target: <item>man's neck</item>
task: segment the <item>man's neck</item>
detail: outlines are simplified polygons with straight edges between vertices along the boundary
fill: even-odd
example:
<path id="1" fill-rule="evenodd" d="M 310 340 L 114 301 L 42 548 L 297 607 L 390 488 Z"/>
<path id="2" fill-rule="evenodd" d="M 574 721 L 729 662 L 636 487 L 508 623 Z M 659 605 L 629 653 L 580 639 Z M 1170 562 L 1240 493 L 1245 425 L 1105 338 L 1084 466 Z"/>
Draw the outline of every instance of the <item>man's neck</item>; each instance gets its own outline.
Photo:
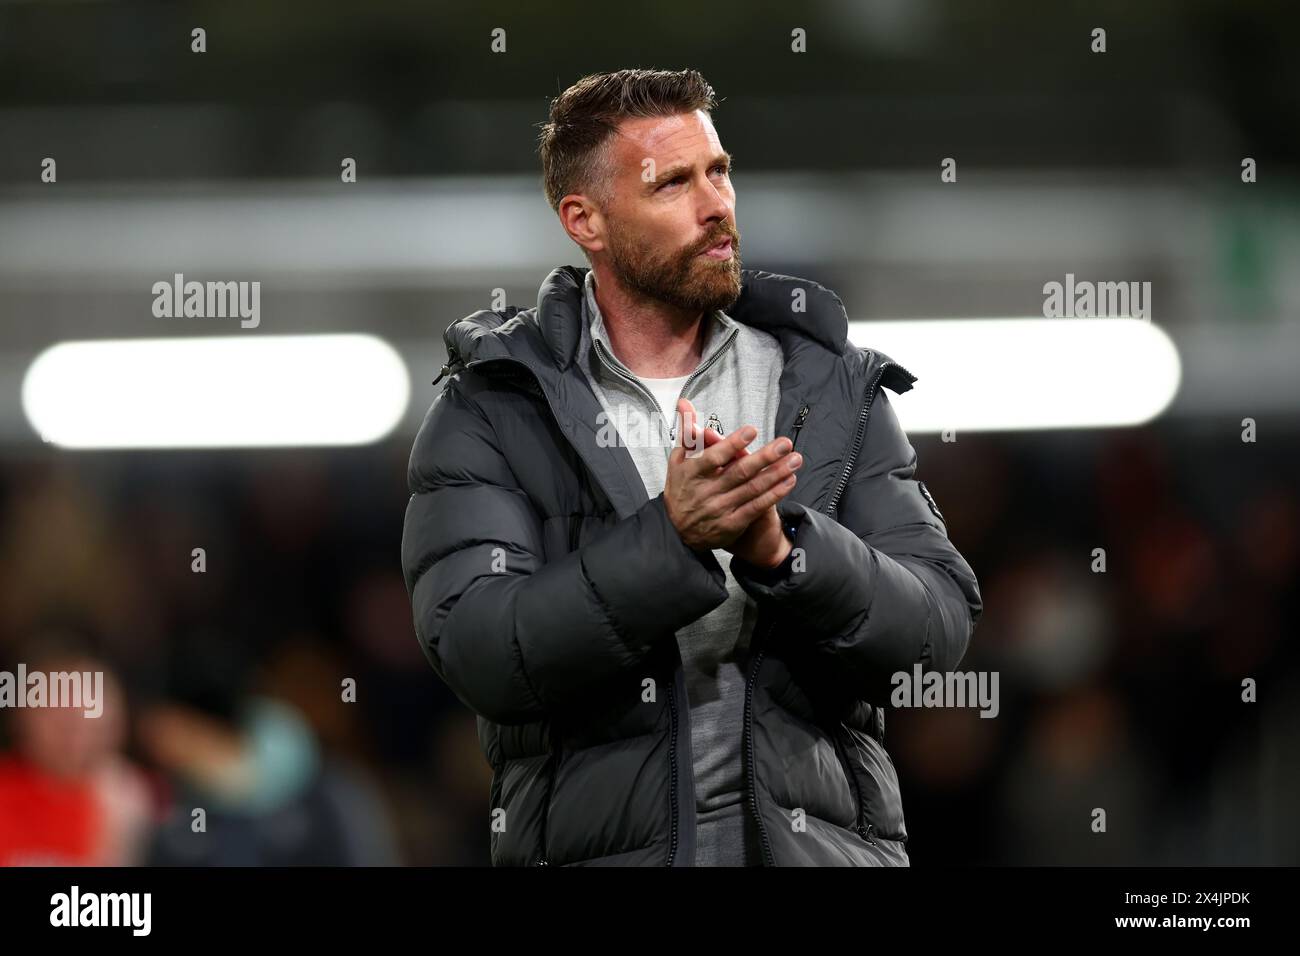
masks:
<path id="1" fill-rule="evenodd" d="M 702 312 L 687 312 L 662 301 L 645 298 L 623 289 L 607 272 L 604 277 L 595 273 L 595 295 L 607 337 L 616 356 L 633 374 L 648 378 L 675 378 L 694 372 L 701 360 L 708 329 Z"/>

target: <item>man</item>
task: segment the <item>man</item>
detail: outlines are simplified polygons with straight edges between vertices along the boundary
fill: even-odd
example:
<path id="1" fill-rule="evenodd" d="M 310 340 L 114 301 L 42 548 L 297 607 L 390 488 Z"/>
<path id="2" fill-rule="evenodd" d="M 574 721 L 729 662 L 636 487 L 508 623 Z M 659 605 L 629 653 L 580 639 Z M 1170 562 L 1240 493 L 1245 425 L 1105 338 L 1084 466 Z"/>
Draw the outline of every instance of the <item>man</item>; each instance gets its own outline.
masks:
<path id="1" fill-rule="evenodd" d="M 423 421 L 412 451 L 402 557 L 419 642 L 435 670 L 477 715 L 480 741 L 494 772 L 490 800 L 492 862 L 499 865 L 907 865 L 906 835 L 896 773 L 883 745 L 883 707 L 893 672 L 956 667 L 983 607 L 973 571 L 947 539 L 943 518 L 925 487 L 913 479 L 916 457 L 880 385 L 905 392 L 916 378 L 885 356 L 848 343 L 846 312 L 835 294 L 811 281 L 741 269 L 730 161 L 712 124 L 713 90 L 698 72 L 626 70 L 586 77 L 555 99 L 540 141 L 546 196 L 592 268 L 561 267 L 542 284 L 536 309 L 476 312 L 446 329 L 448 382 Z"/>

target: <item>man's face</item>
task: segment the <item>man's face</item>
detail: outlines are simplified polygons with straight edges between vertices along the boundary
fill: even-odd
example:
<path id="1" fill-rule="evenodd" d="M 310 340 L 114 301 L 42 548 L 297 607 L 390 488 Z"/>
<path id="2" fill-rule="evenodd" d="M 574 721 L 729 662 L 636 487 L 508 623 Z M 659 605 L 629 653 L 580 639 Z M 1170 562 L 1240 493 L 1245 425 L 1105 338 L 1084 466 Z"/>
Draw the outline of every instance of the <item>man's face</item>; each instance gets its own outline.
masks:
<path id="1" fill-rule="evenodd" d="M 624 120 L 609 147 L 612 164 L 609 204 L 605 211 L 605 247 L 613 274 L 629 290 L 692 312 L 728 308 L 742 291 L 739 235 L 735 225 L 735 196 L 730 180 L 730 156 L 723 150 L 710 118 L 702 111 L 671 116 Z"/>

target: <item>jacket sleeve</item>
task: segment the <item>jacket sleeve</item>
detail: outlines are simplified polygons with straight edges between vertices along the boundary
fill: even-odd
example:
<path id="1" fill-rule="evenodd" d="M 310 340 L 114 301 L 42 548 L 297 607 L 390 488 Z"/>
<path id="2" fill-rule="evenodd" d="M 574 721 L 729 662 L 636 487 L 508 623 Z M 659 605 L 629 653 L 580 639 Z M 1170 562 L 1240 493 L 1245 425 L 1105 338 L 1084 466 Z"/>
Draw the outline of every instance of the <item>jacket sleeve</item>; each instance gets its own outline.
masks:
<path id="1" fill-rule="evenodd" d="M 618 674 L 638 668 L 658 642 L 726 600 L 725 574 L 713 554 L 687 548 L 667 516 L 661 494 L 578 550 L 545 562 L 542 517 L 511 469 L 531 465 L 506 458 L 492 425 L 460 373 L 434 401 L 416 437 L 407 471 L 410 495 L 403 527 L 402 563 L 418 641 L 433 668 L 467 706 L 485 718 L 504 725 L 541 719 L 553 710 L 580 703 L 583 692 Z M 556 461 L 541 461 L 530 467 L 556 468 Z"/>
<path id="2" fill-rule="evenodd" d="M 866 434 L 855 469 L 839 502 L 836 519 L 785 498 L 777 506 L 783 525 L 792 527 L 796 561 L 780 575 L 763 574 L 738 558 L 730 567 L 739 584 L 757 600 L 778 603 L 786 623 L 819 644 L 818 650 L 834 657 L 865 700 L 887 701 L 891 675 L 921 662 L 924 670 L 952 671 L 961 661 L 983 608 L 974 571 L 948 539 L 945 524 L 928 491 L 914 477 L 917 458 L 883 389 L 874 398 Z"/>

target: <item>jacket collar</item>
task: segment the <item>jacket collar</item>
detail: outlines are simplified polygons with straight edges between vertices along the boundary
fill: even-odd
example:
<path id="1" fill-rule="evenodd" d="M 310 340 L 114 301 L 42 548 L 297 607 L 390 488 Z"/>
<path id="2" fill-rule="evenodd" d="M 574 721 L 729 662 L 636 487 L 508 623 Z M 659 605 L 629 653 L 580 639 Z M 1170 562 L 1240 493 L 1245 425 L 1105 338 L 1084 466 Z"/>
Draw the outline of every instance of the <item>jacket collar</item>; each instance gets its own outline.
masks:
<path id="1" fill-rule="evenodd" d="M 782 329 L 812 338 L 837 355 L 842 353 L 847 342 L 847 316 L 841 301 L 832 291 L 807 280 L 756 270 L 742 270 L 742 291 L 738 299 L 726 312 L 727 318 L 714 317 L 728 327 L 733 321 L 763 329 L 775 335 Z M 581 300 L 589 267 L 564 266 L 553 270 L 539 291 L 537 314 L 542 333 L 562 369 L 572 362 L 580 332 Z M 797 289 L 803 289 L 802 303 L 807 310 L 798 314 L 793 308 Z"/>
<path id="2" fill-rule="evenodd" d="M 581 336 L 583 289 L 589 268 L 567 265 L 553 269 L 541 286 L 533 315 L 509 307 L 505 312 L 481 311 L 452 323 L 443 335 L 447 344 L 463 362 L 493 358 L 514 358 L 526 361 L 549 357 L 549 364 L 564 372 L 573 363 Z M 811 339 L 834 356 L 842 356 L 848 346 L 846 309 L 836 294 L 813 281 L 759 270 L 742 270 L 742 291 L 736 302 L 726 311 L 731 320 L 771 332 L 788 349 L 791 336 Z M 530 334 L 529 324 L 540 334 L 540 344 Z"/>
<path id="3" fill-rule="evenodd" d="M 537 308 L 522 311 L 510 305 L 501 311 L 482 310 L 452 323 L 444 332 L 449 358 L 439 379 L 459 367 L 493 363 L 492 374 L 504 376 L 543 396 L 554 412 L 556 422 L 609 497 L 620 517 L 630 515 L 647 500 L 646 490 L 628 450 L 623 445 L 603 446 L 597 425 L 602 407 L 582 374 L 568 374 L 582 337 L 582 294 L 587 268 L 566 265 L 554 270 L 540 288 Z M 873 392 L 865 383 L 878 381 L 899 393 L 910 389 L 915 377 L 881 353 L 848 344 L 846 313 L 837 295 L 809 280 L 760 271 L 742 270 L 742 294 L 727 312 L 735 321 L 766 330 L 779 339 L 785 359 L 780 382 L 781 393 L 775 425 L 777 434 L 790 434 L 800 405 L 815 396 L 827 410 L 807 438 L 835 450 L 847 447 L 861 402 Z M 819 492 L 816 483 L 795 492 L 812 502 Z"/>

